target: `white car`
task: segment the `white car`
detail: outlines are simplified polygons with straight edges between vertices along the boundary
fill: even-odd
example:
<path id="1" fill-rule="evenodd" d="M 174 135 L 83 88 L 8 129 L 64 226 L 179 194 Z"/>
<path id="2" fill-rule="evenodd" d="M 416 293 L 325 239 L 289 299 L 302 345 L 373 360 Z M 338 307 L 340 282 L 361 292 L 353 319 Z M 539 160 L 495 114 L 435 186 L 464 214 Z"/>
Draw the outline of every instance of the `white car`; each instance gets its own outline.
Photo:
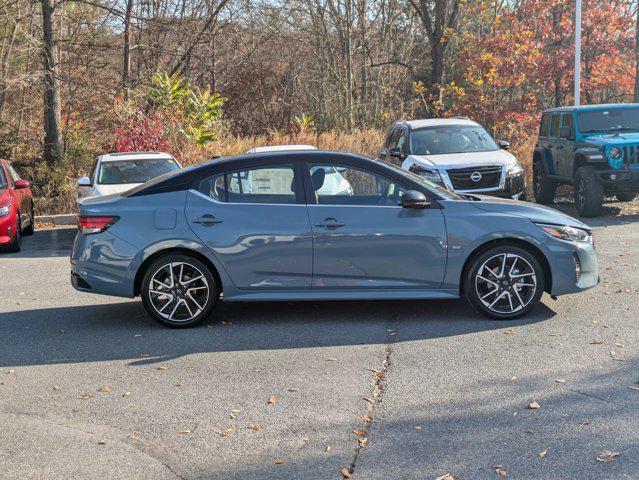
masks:
<path id="1" fill-rule="evenodd" d="M 338 168 L 330 166 L 322 167 L 325 173 L 323 177 L 323 182 L 320 188 L 316 191 L 318 195 L 353 195 L 353 190 L 351 185 L 348 181 L 340 172 Z M 316 147 L 309 145 L 279 145 L 273 146 L 254 147 L 247 151 L 248 154 L 271 152 L 292 151 L 299 150 L 303 151 L 312 150 L 317 150 Z M 312 176 L 319 167 L 313 167 L 310 172 Z"/>
<path id="2" fill-rule="evenodd" d="M 431 119 L 404 121 L 395 123 L 389 132 L 384 146 L 380 151 L 380 158 L 393 163 L 400 162 L 403 169 L 413 172 L 451 191 L 459 193 L 476 193 L 516 199 L 523 198 L 525 191 L 525 176 L 523 168 L 514 156 L 508 152 L 509 143 L 505 141 L 496 142 L 488 132 L 478 123 L 463 117 L 442 119 Z"/>
<path id="3" fill-rule="evenodd" d="M 88 197 L 102 196 L 124 192 L 166 173 L 180 169 L 180 164 L 170 154 L 161 152 L 124 152 L 104 154 L 97 157 L 94 163 L 90 175 L 77 179 L 78 191 L 78 200 Z"/>

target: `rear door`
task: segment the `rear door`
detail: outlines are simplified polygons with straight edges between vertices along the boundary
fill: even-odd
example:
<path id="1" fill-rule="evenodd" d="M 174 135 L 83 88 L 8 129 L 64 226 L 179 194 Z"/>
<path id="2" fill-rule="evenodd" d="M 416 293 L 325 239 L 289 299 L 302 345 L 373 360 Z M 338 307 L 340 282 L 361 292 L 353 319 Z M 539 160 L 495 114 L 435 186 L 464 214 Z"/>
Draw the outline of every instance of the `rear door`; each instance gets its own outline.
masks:
<path id="1" fill-rule="evenodd" d="M 419 210 L 400 207 L 401 196 L 408 188 L 405 184 L 379 171 L 364 166 L 354 161 L 322 161 L 306 163 L 304 175 L 307 186 L 308 210 L 313 233 L 314 254 L 313 271 L 313 289 L 350 288 L 354 289 L 401 288 L 436 289 L 440 287 L 444 277 L 446 260 L 446 233 L 442 211 L 436 207 Z M 352 187 L 348 194 L 330 193 L 325 195 L 322 191 L 326 171 L 338 171 Z"/>
<path id="2" fill-rule="evenodd" d="M 312 235 L 304 199 L 302 183 L 299 172 L 299 166 L 294 161 L 259 165 L 254 164 L 218 173 L 202 180 L 198 193 L 192 190 L 188 193 L 186 210 L 187 220 L 194 233 L 211 249 L 235 284 L 239 289 L 256 290 L 311 289 L 312 267 Z"/>

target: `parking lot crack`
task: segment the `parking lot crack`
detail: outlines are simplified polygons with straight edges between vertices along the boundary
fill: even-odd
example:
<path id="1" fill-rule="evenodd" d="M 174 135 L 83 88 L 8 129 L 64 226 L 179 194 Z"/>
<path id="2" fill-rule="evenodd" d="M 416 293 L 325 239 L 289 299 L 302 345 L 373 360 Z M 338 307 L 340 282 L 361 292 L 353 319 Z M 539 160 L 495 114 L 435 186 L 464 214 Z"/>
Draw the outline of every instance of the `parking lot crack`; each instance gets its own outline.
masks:
<path id="1" fill-rule="evenodd" d="M 373 374 L 373 392 L 371 397 L 364 397 L 366 404 L 364 413 L 360 419 L 363 423 L 363 428 L 353 431 L 358 435 L 358 443 L 354 451 L 351 462 L 347 469 L 353 477 L 356 470 L 359 455 L 366 445 L 368 441 L 368 435 L 378 409 L 383 400 L 384 384 L 388 370 L 391 364 L 391 360 L 393 349 L 393 339 L 396 334 L 396 330 L 388 329 L 388 339 L 384 347 L 383 355 L 381 365 L 377 368 L 368 368 Z"/>

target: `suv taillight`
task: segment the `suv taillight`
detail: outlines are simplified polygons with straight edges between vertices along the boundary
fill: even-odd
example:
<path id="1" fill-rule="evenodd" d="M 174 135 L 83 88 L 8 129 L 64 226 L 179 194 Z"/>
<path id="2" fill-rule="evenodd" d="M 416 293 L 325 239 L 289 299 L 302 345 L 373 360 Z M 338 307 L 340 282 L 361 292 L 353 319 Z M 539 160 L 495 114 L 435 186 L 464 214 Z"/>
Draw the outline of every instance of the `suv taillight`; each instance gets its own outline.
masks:
<path id="1" fill-rule="evenodd" d="M 81 234 L 86 235 L 97 234 L 103 232 L 117 221 L 120 218 L 116 216 L 101 216 L 79 215 L 78 218 L 78 229 Z"/>

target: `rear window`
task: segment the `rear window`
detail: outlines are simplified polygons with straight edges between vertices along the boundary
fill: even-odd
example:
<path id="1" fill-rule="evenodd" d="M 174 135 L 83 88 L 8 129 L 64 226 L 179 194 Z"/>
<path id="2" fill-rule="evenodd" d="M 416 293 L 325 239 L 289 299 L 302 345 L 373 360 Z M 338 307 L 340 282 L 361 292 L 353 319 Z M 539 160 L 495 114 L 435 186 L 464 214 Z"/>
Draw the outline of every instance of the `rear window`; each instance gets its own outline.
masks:
<path id="1" fill-rule="evenodd" d="M 156 159 L 128 160 L 102 162 L 100 166 L 97 183 L 109 185 L 137 183 L 143 183 L 168 173 L 179 169 L 178 164 L 173 159 L 161 158 Z"/>

